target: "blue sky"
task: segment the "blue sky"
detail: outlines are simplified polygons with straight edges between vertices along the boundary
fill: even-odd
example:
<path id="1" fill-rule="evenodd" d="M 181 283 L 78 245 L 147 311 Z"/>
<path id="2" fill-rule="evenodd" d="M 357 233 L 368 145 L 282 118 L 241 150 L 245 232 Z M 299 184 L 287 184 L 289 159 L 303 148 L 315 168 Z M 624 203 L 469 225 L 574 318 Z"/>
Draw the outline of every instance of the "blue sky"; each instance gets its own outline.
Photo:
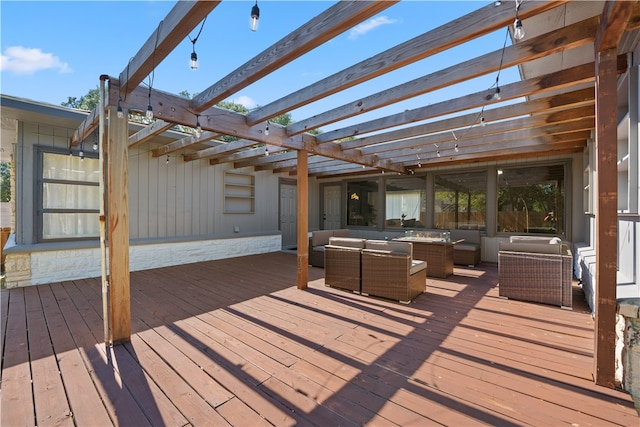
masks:
<path id="1" fill-rule="evenodd" d="M 71 96 L 80 97 L 98 85 L 99 75 L 106 74 L 117 77 L 175 4 L 171 1 L 22 1 L 1 0 L 0 5 L 2 67 L 0 73 L 0 93 L 58 105 Z M 187 91 L 192 94 L 202 91 L 334 3 L 326 1 L 284 1 L 258 0 L 261 12 L 259 31 L 251 32 L 248 26 L 250 10 L 255 1 L 226 0 L 216 7 L 207 19 L 196 45 L 200 66 L 197 71 L 190 70 L 188 65 L 192 44 L 187 37 L 157 68 L 153 77 L 153 88 L 172 93 Z M 394 5 L 357 27 L 340 35 L 311 53 L 245 89 L 230 99 L 251 108 L 268 103 L 296 90 L 458 17 L 491 3 L 483 1 L 430 1 L 410 0 Z M 292 112 L 293 120 L 300 120 L 329 107 L 335 107 L 362 96 L 502 47 L 506 30 L 501 30 L 463 47 L 437 55 Z M 401 106 L 391 106 L 375 114 L 388 114 L 489 88 L 495 80 L 495 75 L 489 75 L 464 84 L 407 101 Z M 517 77 L 516 70 L 504 70 L 500 77 L 501 85 Z M 199 26 L 190 33 L 193 39 L 199 30 Z"/>

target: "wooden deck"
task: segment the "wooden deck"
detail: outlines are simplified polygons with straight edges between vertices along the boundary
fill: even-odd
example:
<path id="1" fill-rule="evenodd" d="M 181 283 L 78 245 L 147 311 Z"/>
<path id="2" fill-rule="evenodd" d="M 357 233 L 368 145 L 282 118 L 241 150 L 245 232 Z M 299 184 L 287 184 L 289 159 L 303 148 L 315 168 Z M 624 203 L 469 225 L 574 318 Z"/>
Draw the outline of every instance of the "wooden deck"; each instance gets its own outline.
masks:
<path id="1" fill-rule="evenodd" d="M 273 425 L 487 425 L 502 426 L 529 425 L 613 425 L 638 426 L 639 419 L 628 394 L 593 385 L 593 321 L 575 287 L 577 301 L 573 312 L 553 307 L 498 298 L 496 265 L 482 265 L 475 269 L 457 268 L 449 279 L 427 279 L 427 291 L 408 306 L 324 287 L 322 269 L 309 268 L 310 285 L 307 291 L 296 290 L 296 255 L 275 253 L 132 273 L 131 286 L 133 335 L 130 343 L 106 349 L 103 343 L 99 278 L 1 291 L 2 341 L 1 425 L 169 425 L 250 426 Z"/>

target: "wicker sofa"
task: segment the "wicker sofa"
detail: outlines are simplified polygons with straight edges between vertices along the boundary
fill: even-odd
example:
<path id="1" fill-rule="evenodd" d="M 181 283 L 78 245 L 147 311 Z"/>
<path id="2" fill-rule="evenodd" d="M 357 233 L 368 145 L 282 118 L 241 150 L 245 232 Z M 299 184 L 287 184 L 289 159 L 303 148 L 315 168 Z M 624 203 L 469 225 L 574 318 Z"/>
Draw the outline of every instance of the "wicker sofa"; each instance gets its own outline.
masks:
<path id="1" fill-rule="evenodd" d="M 450 237 L 452 242 L 456 242 L 454 246 L 453 255 L 453 263 L 458 265 L 473 266 L 477 265 L 481 260 L 481 239 L 479 230 L 474 230 L 452 229 L 450 232 Z"/>
<path id="2" fill-rule="evenodd" d="M 402 303 L 408 303 L 426 290 L 426 279 L 427 265 L 425 261 L 413 260 L 412 255 L 412 243 L 404 242 L 373 240 L 367 240 L 361 254 L 361 288 L 362 294 L 376 296 L 396 300 Z"/>
<path id="3" fill-rule="evenodd" d="M 312 231 L 308 246 L 308 262 L 311 266 L 324 268 L 325 262 L 325 257 L 324 253 L 326 244 L 327 246 L 331 237 L 349 237 L 349 229 L 337 229 L 335 230 L 318 230 Z"/>
<path id="4" fill-rule="evenodd" d="M 558 238 L 519 236 L 513 236 L 509 242 L 500 243 L 498 255 L 499 296 L 503 297 L 555 305 L 570 309 L 572 308 L 572 255 L 570 249 Z"/>

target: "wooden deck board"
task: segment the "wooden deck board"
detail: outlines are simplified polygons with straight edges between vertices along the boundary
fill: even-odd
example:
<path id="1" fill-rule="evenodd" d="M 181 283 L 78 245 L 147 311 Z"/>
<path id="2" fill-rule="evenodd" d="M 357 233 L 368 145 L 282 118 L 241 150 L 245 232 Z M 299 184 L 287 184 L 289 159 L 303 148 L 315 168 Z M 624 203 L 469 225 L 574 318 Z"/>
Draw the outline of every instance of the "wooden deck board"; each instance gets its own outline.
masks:
<path id="1" fill-rule="evenodd" d="M 132 342 L 107 349 L 103 342 L 100 279 L 88 279 L 23 289 L 2 290 L 2 343 L 1 425 L 49 423 L 72 420 L 59 414 L 71 413 L 76 425 L 276 425 L 280 426 L 371 425 L 637 425 L 639 421 L 629 394 L 593 385 L 593 320 L 580 300 L 571 312 L 556 307 L 498 298 L 496 265 L 457 269 L 448 279 L 427 278 L 427 292 L 408 305 L 358 295 L 324 286 L 323 269 L 310 268 L 308 290 L 296 289 L 296 255 L 275 253 L 131 273 Z"/>

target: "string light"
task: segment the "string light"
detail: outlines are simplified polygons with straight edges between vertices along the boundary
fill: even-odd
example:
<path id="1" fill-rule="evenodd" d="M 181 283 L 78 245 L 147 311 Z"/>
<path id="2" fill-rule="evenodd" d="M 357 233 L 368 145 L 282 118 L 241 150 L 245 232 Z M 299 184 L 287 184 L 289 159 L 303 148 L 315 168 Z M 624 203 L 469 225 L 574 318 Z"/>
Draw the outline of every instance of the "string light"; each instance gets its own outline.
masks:
<path id="1" fill-rule="evenodd" d="M 264 154 L 265 156 L 269 156 L 269 153 L 268 146 L 269 145 L 265 144 L 265 150 Z"/>
<path id="2" fill-rule="evenodd" d="M 149 76 L 148 104 L 147 109 L 145 115 L 148 120 L 153 120 L 154 116 L 153 109 L 151 103 L 151 94 L 155 73 L 155 53 L 157 49 L 158 40 L 163 21 L 161 21 L 156 32 L 156 39 L 153 53 L 152 54 L 152 70 Z"/>
<path id="3" fill-rule="evenodd" d="M 98 137 L 97 132 L 96 130 L 95 138 L 93 143 L 92 148 L 94 152 L 98 151 Z"/>
<path id="4" fill-rule="evenodd" d="M 250 20 L 249 24 L 251 31 L 257 31 L 259 26 L 259 22 L 260 12 L 258 5 L 257 0 L 254 6 L 252 7 L 250 16 Z"/>
<path id="5" fill-rule="evenodd" d="M 150 99 L 151 97 L 151 85 L 149 86 L 148 99 L 148 104 L 147 109 L 145 114 L 147 119 L 149 120 L 153 120 L 154 117 L 153 110 Z"/>
<path id="6" fill-rule="evenodd" d="M 264 130 L 264 133 L 267 137 L 269 134 L 269 126 L 270 122 L 268 120 Z"/>
<path id="7" fill-rule="evenodd" d="M 454 150 L 457 154 L 459 151 L 459 147 L 457 141 L 454 146 Z"/>
<path id="8" fill-rule="evenodd" d="M 117 118 L 121 119 L 124 118 L 124 112 L 121 105 L 122 98 L 123 97 L 119 96 L 117 108 Z"/>
<path id="9" fill-rule="evenodd" d="M 192 43 L 192 53 L 191 53 L 189 65 L 192 70 L 197 70 L 199 66 L 197 53 L 195 51 L 195 45 L 201 33 L 203 28 L 206 21 L 206 17 L 205 17 L 202 23 L 199 31 L 195 38 L 191 39 L 190 35 L 188 35 L 189 39 Z"/>
<path id="10" fill-rule="evenodd" d="M 482 114 L 480 117 L 480 124 L 483 128 L 484 127 L 486 126 L 486 122 L 484 117 Z"/>
<path id="11" fill-rule="evenodd" d="M 202 133 L 202 129 L 201 125 L 199 121 L 199 115 L 197 115 L 196 118 L 196 123 L 195 134 L 196 138 L 200 138 Z"/>
<path id="12" fill-rule="evenodd" d="M 525 31 L 523 27 L 522 23 L 520 19 L 516 17 L 516 18 L 514 22 L 514 38 L 519 41 L 522 40 L 525 36 Z"/>
<path id="13" fill-rule="evenodd" d="M 417 160 L 418 158 L 418 162 L 417 164 L 418 168 L 421 168 L 422 167 L 421 160 L 418 154 L 416 154 Z"/>
<path id="14" fill-rule="evenodd" d="M 166 160 L 166 164 L 169 164 L 170 159 L 169 161 L 169 155 L 167 155 Z"/>
<path id="15" fill-rule="evenodd" d="M 519 41 L 523 39 L 525 36 L 525 31 L 523 27 L 522 23 L 518 16 L 519 9 L 522 2 L 522 0 L 516 0 L 516 13 L 514 23 L 514 33 L 513 35 L 515 40 Z"/>
<path id="16" fill-rule="evenodd" d="M 84 159 L 84 154 L 83 145 L 84 141 L 82 141 L 80 145 L 79 158 L 80 156 L 81 161 L 85 160 Z"/>

